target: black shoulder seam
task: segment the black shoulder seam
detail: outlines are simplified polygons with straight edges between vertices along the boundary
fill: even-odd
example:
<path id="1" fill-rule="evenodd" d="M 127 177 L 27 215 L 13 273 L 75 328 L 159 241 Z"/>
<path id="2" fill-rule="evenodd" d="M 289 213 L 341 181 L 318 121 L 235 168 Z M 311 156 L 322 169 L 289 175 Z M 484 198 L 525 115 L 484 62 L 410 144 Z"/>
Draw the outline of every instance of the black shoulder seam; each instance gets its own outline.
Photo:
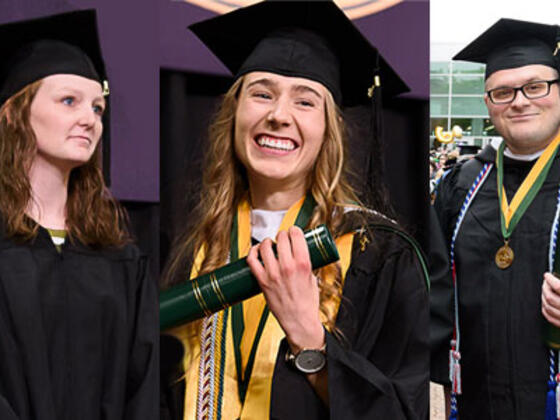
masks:
<path id="1" fill-rule="evenodd" d="M 371 223 L 369 226 L 376 229 L 383 230 L 399 235 L 403 239 L 410 244 L 416 255 L 420 264 L 425 281 L 428 292 L 430 289 L 430 280 L 427 267 L 426 259 L 422 250 L 418 242 L 410 235 L 398 228 L 393 226 L 375 223 Z"/>

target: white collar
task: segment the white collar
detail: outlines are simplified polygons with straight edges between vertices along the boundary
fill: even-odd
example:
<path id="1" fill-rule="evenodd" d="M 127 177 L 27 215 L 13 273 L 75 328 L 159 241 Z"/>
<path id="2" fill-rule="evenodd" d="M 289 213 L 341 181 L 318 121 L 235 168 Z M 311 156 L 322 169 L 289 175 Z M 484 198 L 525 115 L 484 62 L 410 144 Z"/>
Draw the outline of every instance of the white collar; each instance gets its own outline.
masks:
<path id="1" fill-rule="evenodd" d="M 544 149 L 532 154 L 526 155 L 515 154 L 506 146 L 504 152 L 504 156 L 507 156 L 509 158 L 520 161 L 532 161 L 540 157 L 544 151 Z M 503 139 L 499 138 L 493 138 L 491 142 L 492 147 L 497 151 Z"/>
<path id="2" fill-rule="evenodd" d="M 251 209 L 251 236 L 255 239 L 260 242 L 268 237 L 274 240 L 287 210 L 276 211 L 259 209 Z"/>

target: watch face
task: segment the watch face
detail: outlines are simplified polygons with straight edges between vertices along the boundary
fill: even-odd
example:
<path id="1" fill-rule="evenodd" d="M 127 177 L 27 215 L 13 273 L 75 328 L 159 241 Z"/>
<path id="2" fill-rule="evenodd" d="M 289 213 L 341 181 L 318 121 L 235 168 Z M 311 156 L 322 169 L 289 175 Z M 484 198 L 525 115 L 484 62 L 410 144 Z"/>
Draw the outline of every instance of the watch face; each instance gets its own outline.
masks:
<path id="1" fill-rule="evenodd" d="M 321 370 L 325 366 L 326 362 L 325 356 L 322 351 L 316 350 L 302 350 L 295 358 L 294 363 L 297 369 L 305 373 L 315 373 Z"/>

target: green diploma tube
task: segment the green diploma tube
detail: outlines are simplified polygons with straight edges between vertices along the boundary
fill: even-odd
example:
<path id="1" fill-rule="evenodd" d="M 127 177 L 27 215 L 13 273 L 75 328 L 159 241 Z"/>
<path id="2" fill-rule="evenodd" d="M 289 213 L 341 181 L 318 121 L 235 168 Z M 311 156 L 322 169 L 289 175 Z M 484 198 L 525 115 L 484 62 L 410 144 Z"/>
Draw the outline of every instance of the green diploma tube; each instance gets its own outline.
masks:
<path id="1" fill-rule="evenodd" d="M 257 281 L 251 273 L 245 257 L 216 270 L 180 284 L 160 293 L 160 329 L 163 330 L 204 317 L 254 296 L 261 292 Z M 316 228 L 305 232 L 305 236 L 313 269 L 317 269 L 334 262 L 339 259 L 337 248 L 330 233 L 325 225 L 321 225 Z"/>

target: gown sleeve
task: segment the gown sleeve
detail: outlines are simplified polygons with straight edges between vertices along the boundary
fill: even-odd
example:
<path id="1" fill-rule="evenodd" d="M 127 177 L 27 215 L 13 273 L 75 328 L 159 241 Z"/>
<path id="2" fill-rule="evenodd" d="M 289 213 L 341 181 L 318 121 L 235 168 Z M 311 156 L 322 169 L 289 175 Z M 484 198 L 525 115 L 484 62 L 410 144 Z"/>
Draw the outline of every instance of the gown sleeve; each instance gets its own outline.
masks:
<path id="1" fill-rule="evenodd" d="M 15 363 L 8 358 L 10 348 L 15 348 L 11 345 L 13 340 L 9 333 L 8 326 L 4 319 L 4 315 L 2 310 L 0 310 L 0 344 L 0 371 L 4 372 L 3 377 L 0 377 L 0 419 L 5 420 L 20 420 L 10 403 L 8 393 L 14 394 L 23 389 L 21 382 L 16 374 L 18 370 L 19 360 Z M 24 395 L 19 398 L 23 399 Z"/>
<path id="2" fill-rule="evenodd" d="M 13 411 L 12 409 L 5 398 L 1 395 L 0 396 L 0 417 L 4 420 L 19 420 L 19 419 Z"/>
<path id="3" fill-rule="evenodd" d="M 31 266 L 29 259 L 11 253 L 3 253 L 0 235 L 0 420 L 21 420 L 30 418 L 29 398 L 32 392 L 26 385 L 24 366 L 24 354 L 19 347 L 18 338 L 14 329 L 14 316 L 9 309 L 9 304 L 17 305 L 16 299 L 10 294 L 6 294 L 6 284 L 8 275 L 13 274 L 10 278 L 14 279 L 13 283 L 19 283 L 23 285 L 20 289 L 27 291 L 21 277 L 12 270 L 8 261 L 12 260 L 26 268 Z M 36 333 L 36 324 L 27 329 Z M 4 273 L 6 266 L 8 270 L 8 274 Z M 38 345 L 38 341 L 33 341 L 33 344 Z"/>
<path id="4" fill-rule="evenodd" d="M 132 329 L 131 350 L 128 364 L 125 412 L 124 419 L 129 420 L 154 420 L 159 418 L 159 407 L 158 403 L 159 387 L 159 346 L 158 342 L 159 334 L 157 295 L 156 283 L 148 276 L 147 258 L 141 257 L 138 262 L 137 281 L 137 287 L 134 319 Z"/>
<path id="5" fill-rule="evenodd" d="M 430 247 L 428 255 L 429 270 L 431 283 L 430 296 L 430 319 L 431 379 L 435 382 L 443 384 L 449 384 L 449 370 L 448 357 L 453 329 L 453 298 L 453 286 L 449 261 L 449 252 L 440 223 L 433 206 L 430 210 Z"/>
<path id="6" fill-rule="evenodd" d="M 428 411 L 429 358 L 428 335 L 428 292 L 416 256 L 410 248 L 387 257 L 378 272 L 374 274 L 374 281 L 367 292 L 369 300 L 359 315 L 360 322 L 352 348 L 346 348 L 332 336 L 328 336 L 327 342 L 330 408 L 331 419 L 368 419 L 373 418 L 402 419 L 426 419 Z"/>
<path id="7" fill-rule="evenodd" d="M 327 334 L 327 356 L 329 407 L 325 407 L 314 394 L 304 375 L 289 367 L 281 360 L 277 365 L 276 398 L 273 393 L 273 403 L 284 399 L 284 407 L 272 406 L 282 414 L 272 418 L 328 418 L 332 420 L 389 419 L 426 419 L 428 415 L 429 397 L 429 322 L 428 293 L 425 280 L 415 253 L 409 245 L 395 235 L 380 233 L 393 238 L 389 243 L 382 241 L 383 251 L 360 251 L 359 247 L 354 251 L 352 263 L 346 278 L 342 302 L 337 319 L 337 325 L 345 338 L 336 338 L 331 334 Z M 283 345 L 281 349 L 281 356 L 287 347 Z"/>
<path id="8" fill-rule="evenodd" d="M 430 295 L 430 349 L 431 353 L 430 376 L 432 381 L 449 386 L 449 358 L 450 342 L 452 338 L 454 322 L 454 293 L 449 254 L 449 246 L 451 238 L 455 214 L 457 205 L 461 205 L 460 198 L 457 192 L 457 184 L 460 166 L 456 166 L 439 184 L 434 204 L 430 210 L 430 251 L 428 255 L 430 271 L 431 286 Z"/>

